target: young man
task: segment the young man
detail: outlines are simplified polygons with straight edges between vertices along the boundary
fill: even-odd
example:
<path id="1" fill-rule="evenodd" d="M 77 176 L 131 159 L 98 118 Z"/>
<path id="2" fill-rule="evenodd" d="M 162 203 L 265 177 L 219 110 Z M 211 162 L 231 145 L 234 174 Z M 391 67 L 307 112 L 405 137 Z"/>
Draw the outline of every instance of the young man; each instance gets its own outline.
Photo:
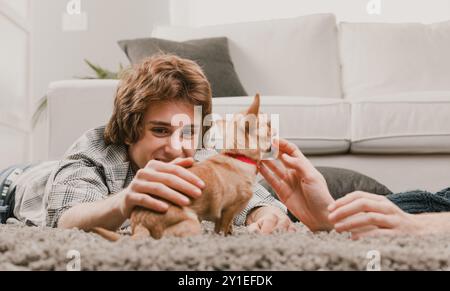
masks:
<path id="1" fill-rule="evenodd" d="M 417 191 L 393 194 L 386 197 L 369 193 L 359 192 L 351 193 L 336 201 L 332 198 L 324 178 L 319 172 L 295 145 L 281 138 L 279 143 L 279 164 L 272 161 L 263 161 L 260 171 L 290 212 L 306 225 L 311 231 L 329 231 L 333 229 L 339 232 L 350 232 L 354 240 L 363 237 L 386 235 L 420 235 L 450 232 L 450 187 L 435 194 L 422 191 Z"/>
<path id="2" fill-rule="evenodd" d="M 145 60 L 134 68 L 121 80 L 115 100 L 113 113 L 107 126 L 94 129 L 86 133 L 70 148 L 61 161 L 45 163 L 33 166 L 13 176 L 14 182 L 6 192 L 9 205 L 13 212 L 4 217 L 7 218 L 13 214 L 17 219 L 33 225 L 46 225 L 50 227 L 89 229 L 96 227 L 101 227 L 112 230 L 119 229 L 129 217 L 133 208 L 139 206 L 158 212 L 166 212 L 169 202 L 180 206 L 189 205 L 190 199 L 200 196 L 204 182 L 186 169 L 194 163 L 194 157 L 200 160 L 208 156 L 207 152 L 177 146 L 173 142 L 190 135 L 182 134 L 186 129 L 170 125 L 172 117 L 177 114 L 184 114 L 194 121 L 194 106 L 201 106 L 204 117 L 211 112 L 211 91 L 209 83 L 199 66 L 194 62 L 169 55 L 160 55 Z M 251 225 L 251 229 L 265 233 L 269 233 L 277 229 L 287 230 L 292 227 L 284 206 L 273 198 L 262 186 L 256 184 L 253 197 L 245 209 L 235 220 L 235 225 Z"/>

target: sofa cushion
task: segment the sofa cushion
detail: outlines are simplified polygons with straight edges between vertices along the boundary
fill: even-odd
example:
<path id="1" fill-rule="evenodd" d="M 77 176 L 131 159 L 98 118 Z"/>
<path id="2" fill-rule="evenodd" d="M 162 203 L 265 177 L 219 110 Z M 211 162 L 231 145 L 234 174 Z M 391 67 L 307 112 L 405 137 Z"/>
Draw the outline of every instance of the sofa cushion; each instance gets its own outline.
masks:
<path id="1" fill-rule="evenodd" d="M 353 101 L 352 110 L 352 152 L 359 153 L 450 153 L 450 91 L 445 92 L 423 92 L 396 94 L 389 96 L 367 98 Z"/>
<path id="2" fill-rule="evenodd" d="M 119 44 L 128 57 L 132 64 L 137 64 L 145 58 L 162 52 L 174 54 L 197 62 L 203 69 L 206 76 L 211 84 L 213 97 L 232 96 L 246 96 L 247 94 L 239 80 L 229 53 L 228 42 L 226 38 L 221 37 L 219 38 L 213 38 L 193 40 L 182 42 L 177 42 L 154 38 L 150 38 L 119 41 Z"/>
<path id="3" fill-rule="evenodd" d="M 365 23 L 340 23 L 340 50 L 342 67 L 343 89 L 345 98 L 355 98 L 375 96 L 405 92 L 426 91 L 445 91 L 450 90 L 450 21 L 428 25 L 411 23 L 401 24 Z"/>
<path id="4" fill-rule="evenodd" d="M 349 150 L 350 142 L 350 104 L 343 100 L 330 98 L 295 97 L 289 96 L 261 96 L 261 111 L 271 116 L 272 124 L 276 128 L 274 120 L 278 115 L 279 135 L 297 144 L 305 154 L 325 154 L 344 153 Z M 213 98 L 213 112 L 219 114 L 224 118 L 229 114 L 242 111 L 247 108 L 252 101 L 254 97 L 234 97 L 230 98 Z"/>
<path id="5" fill-rule="evenodd" d="M 224 36 L 228 38 L 231 56 L 237 72 L 244 87 L 250 95 L 259 92 L 268 95 L 303 96 L 341 98 L 340 67 L 338 50 L 336 21 L 334 15 L 328 14 L 320 14 L 288 19 L 232 24 L 195 28 L 173 27 L 156 27 L 152 33 L 153 37 L 182 41 L 199 38 Z"/>

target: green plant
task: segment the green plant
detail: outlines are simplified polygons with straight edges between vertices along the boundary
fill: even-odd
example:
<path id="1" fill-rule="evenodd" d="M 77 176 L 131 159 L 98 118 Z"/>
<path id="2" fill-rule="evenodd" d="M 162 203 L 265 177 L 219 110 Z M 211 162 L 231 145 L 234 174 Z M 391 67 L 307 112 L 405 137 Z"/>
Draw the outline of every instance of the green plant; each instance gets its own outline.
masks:
<path id="1" fill-rule="evenodd" d="M 93 64 L 93 63 L 86 59 L 85 58 L 85 63 L 95 72 L 96 76 L 94 77 L 88 76 L 90 77 L 83 77 L 80 79 L 120 79 L 121 76 L 125 69 L 121 63 L 119 64 L 119 68 L 118 72 L 113 72 L 98 65 Z"/>

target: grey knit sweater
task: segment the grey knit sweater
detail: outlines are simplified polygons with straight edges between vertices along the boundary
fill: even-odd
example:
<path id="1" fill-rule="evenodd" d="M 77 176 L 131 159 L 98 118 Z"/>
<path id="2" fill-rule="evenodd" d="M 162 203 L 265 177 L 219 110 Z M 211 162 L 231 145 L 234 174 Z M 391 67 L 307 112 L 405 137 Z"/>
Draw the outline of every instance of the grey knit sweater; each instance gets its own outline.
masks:
<path id="1" fill-rule="evenodd" d="M 450 187 L 443 190 L 434 194 L 429 192 L 419 190 L 415 191 L 393 194 L 387 196 L 392 202 L 398 206 L 404 211 L 408 213 L 417 214 L 421 213 L 442 212 L 450 212 Z"/>

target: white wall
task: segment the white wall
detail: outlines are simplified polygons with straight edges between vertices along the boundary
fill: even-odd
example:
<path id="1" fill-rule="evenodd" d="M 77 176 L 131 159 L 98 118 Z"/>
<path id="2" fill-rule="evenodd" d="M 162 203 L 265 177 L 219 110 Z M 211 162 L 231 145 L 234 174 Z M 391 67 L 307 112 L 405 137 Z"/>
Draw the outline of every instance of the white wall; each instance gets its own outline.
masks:
<path id="1" fill-rule="evenodd" d="M 366 7 L 370 0 L 171 0 L 171 14 L 175 25 L 201 26 L 227 23 L 251 21 L 280 18 L 286 18 L 315 13 L 334 13 L 339 21 L 366 22 L 434 22 L 450 20 L 450 0 L 381 0 L 381 15 L 368 15 Z"/>
<path id="2" fill-rule="evenodd" d="M 0 43 L 0 169 L 14 163 L 18 163 L 28 159 L 28 147 L 29 130 L 28 126 L 29 98 L 29 50 L 30 24 L 27 19 L 29 12 L 29 4 L 28 0 L 0 0 L 0 35 L 3 39 Z"/>
<path id="3" fill-rule="evenodd" d="M 81 11 L 87 13 L 88 21 L 88 28 L 84 31 L 64 31 L 62 24 L 62 16 L 66 11 L 66 7 L 69 0 L 31 0 L 32 28 L 31 80 L 32 96 L 33 102 L 44 95 L 50 82 L 58 80 L 72 79 L 78 76 L 94 75 L 84 62 L 85 59 L 114 71 L 118 69 L 120 63 L 128 65 L 128 60 L 117 44 L 117 40 L 150 36 L 151 31 L 154 24 L 169 24 L 170 20 L 169 13 L 169 1 L 162 0 L 81 0 Z M 41 157 L 45 157 L 46 149 L 45 120 L 41 119 L 38 128 L 32 133 L 31 152 L 32 160 L 40 160 Z"/>
<path id="4" fill-rule="evenodd" d="M 62 15 L 66 10 L 67 0 L 32 0 L 32 90 L 34 98 L 39 98 L 44 94 L 49 82 L 62 79 L 71 79 L 76 76 L 88 76 L 91 72 L 84 63 L 85 58 L 112 70 L 116 70 L 121 62 L 128 65 L 127 59 L 118 46 L 116 41 L 126 38 L 144 37 L 150 35 L 153 24 L 169 24 L 168 2 L 164 0 L 81 0 L 82 11 L 87 13 L 88 19 L 88 29 L 84 31 L 62 31 Z"/>

